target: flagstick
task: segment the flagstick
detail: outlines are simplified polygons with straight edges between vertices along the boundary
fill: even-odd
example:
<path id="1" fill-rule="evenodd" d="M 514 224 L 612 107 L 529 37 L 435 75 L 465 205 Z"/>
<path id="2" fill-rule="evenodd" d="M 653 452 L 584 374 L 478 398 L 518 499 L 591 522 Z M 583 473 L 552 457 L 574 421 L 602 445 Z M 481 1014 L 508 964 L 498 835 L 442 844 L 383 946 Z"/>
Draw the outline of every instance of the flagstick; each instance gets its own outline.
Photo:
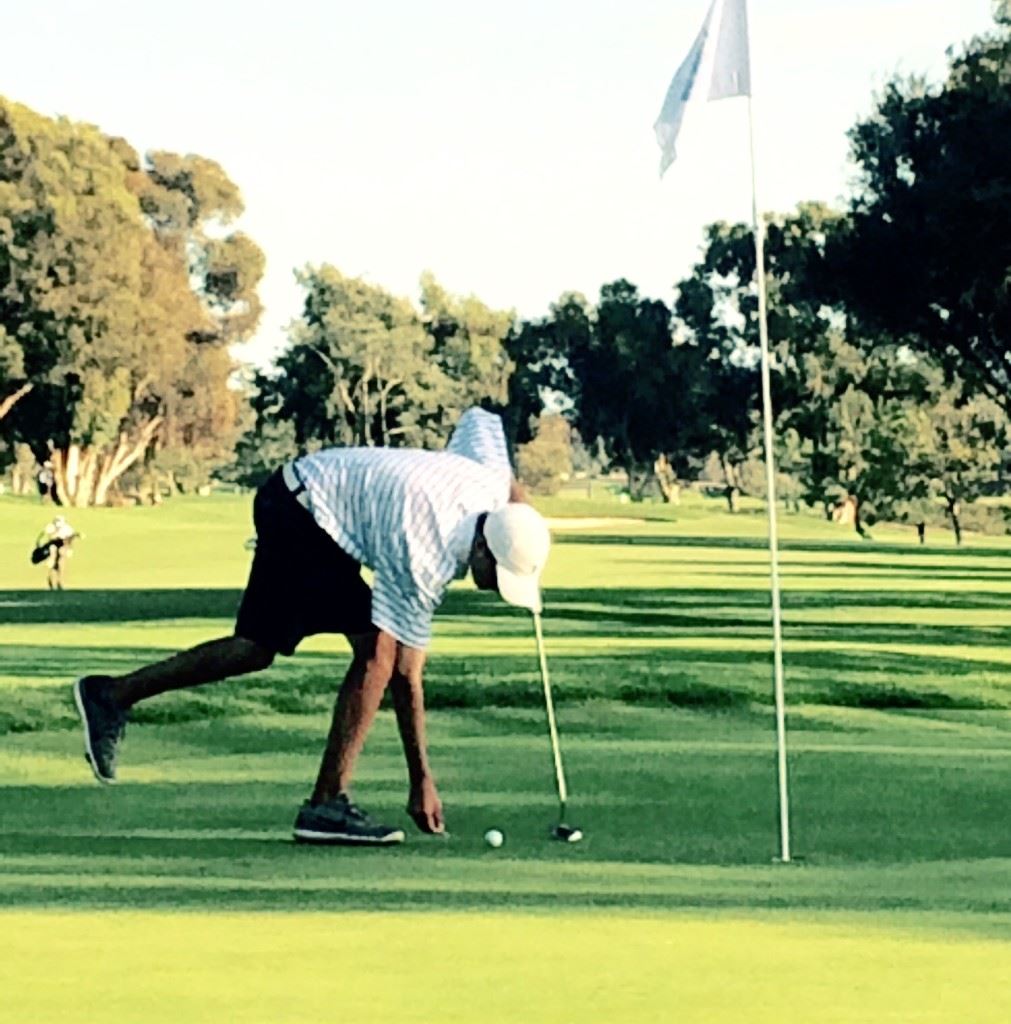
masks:
<path id="1" fill-rule="evenodd" d="M 783 674 L 782 635 L 772 404 L 763 223 L 759 214 L 750 71 L 751 63 L 747 26 L 748 0 L 713 0 L 700 32 L 672 80 L 654 128 L 662 153 L 660 167 L 661 176 L 677 156 L 675 146 L 687 103 L 699 93 L 699 82 L 709 82 L 709 100 L 741 96 L 748 96 L 749 132 L 752 180 L 752 206 L 758 288 L 765 457 L 767 480 L 771 595 L 773 619 L 774 674 L 780 831 L 780 862 L 789 863 L 791 859 L 786 742 L 785 692 Z M 712 40 L 709 33 L 711 23 L 717 26 L 711 67 L 706 66 Z"/>
<path id="2" fill-rule="evenodd" d="M 753 224 L 756 255 L 764 435 L 767 493 L 774 660 L 774 682 L 777 746 L 780 833 L 780 859 L 784 864 L 791 861 L 786 739 L 785 695 L 782 648 L 782 624 L 780 591 L 773 429 L 764 244 L 764 228 L 758 208 L 752 100 L 749 94 L 748 101 L 749 139 L 751 159 Z"/>

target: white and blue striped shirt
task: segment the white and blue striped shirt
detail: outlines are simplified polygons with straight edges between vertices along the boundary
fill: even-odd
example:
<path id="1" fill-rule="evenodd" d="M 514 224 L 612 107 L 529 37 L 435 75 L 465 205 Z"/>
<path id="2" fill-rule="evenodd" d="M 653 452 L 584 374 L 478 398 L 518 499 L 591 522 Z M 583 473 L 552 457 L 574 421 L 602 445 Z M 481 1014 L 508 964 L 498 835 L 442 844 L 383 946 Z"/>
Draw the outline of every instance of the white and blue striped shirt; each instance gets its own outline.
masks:
<path id="1" fill-rule="evenodd" d="M 297 459 L 296 471 L 307 489 L 315 522 L 348 554 L 373 570 L 372 623 L 393 635 L 399 642 L 414 648 L 426 648 L 430 638 L 432 617 L 450 580 L 465 576 L 478 514 L 501 508 L 508 502 L 512 475 L 500 417 L 474 407 L 463 414 L 445 451 L 375 448 L 333 448 Z"/>

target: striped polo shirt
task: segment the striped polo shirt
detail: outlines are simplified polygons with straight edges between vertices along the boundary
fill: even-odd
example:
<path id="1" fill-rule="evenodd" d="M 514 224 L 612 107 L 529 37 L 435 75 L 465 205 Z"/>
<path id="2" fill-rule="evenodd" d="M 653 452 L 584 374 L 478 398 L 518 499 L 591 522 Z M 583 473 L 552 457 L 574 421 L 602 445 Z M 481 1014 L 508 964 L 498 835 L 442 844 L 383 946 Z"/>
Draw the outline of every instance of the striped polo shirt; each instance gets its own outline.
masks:
<path id="1" fill-rule="evenodd" d="M 430 640 L 432 617 L 450 581 L 465 576 L 478 514 L 502 508 L 508 502 L 512 473 L 500 417 L 474 407 L 463 414 L 445 451 L 377 448 L 332 448 L 299 458 L 294 466 L 307 491 L 316 523 L 348 554 L 373 570 L 372 623 L 409 647 L 425 648 Z"/>

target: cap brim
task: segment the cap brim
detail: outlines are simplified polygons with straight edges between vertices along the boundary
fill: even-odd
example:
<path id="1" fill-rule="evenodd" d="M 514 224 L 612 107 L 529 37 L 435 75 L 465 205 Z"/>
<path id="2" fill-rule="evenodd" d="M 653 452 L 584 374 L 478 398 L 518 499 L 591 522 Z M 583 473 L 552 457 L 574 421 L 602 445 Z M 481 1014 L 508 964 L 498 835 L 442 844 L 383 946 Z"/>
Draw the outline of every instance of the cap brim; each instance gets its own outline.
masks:
<path id="1" fill-rule="evenodd" d="M 508 603 L 539 614 L 542 610 L 542 605 L 539 578 L 533 575 L 520 575 L 513 573 L 501 565 L 497 565 L 497 582 L 499 595 Z"/>

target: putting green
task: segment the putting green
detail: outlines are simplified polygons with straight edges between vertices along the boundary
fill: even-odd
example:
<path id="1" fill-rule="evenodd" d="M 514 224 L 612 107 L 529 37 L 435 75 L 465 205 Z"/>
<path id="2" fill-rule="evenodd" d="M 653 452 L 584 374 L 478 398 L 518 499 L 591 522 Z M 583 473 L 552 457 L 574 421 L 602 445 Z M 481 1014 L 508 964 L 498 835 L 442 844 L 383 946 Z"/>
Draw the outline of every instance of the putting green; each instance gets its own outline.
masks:
<path id="1" fill-rule="evenodd" d="M 1011 1017 L 1011 989 L 998 980 L 1006 975 L 1011 943 L 959 933 L 957 919 L 904 922 L 901 915 L 748 918 L 726 916 L 571 913 L 143 913 L 8 913 L 0 915 L 7 948 L 0 964 L 5 1021 L 93 1024 L 97 1020 L 207 1024 L 277 1024 L 314 1021 L 497 1024 L 722 1022 L 847 1024 L 865 1022 L 1005 1024 Z"/>

